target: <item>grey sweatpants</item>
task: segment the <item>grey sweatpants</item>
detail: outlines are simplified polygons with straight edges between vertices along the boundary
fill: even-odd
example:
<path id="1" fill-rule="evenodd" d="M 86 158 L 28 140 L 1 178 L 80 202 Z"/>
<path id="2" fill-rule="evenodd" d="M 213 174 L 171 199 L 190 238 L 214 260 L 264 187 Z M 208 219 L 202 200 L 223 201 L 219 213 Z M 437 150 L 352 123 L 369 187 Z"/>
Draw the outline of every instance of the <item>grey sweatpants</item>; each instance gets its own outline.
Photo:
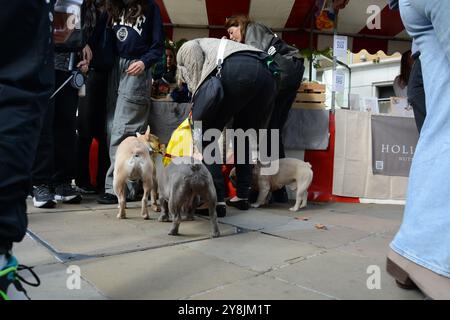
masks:
<path id="1" fill-rule="evenodd" d="M 108 170 L 105 181 L 105 193 L 114 194 L 113 187 L 113 177 L 115 157 L 116 151 L 120 143 L 126 138 L 130 136 L 135 136 L 137 131 L 144 131 L 147 127 L 151 101 L 151 74 L 150 69 L 138 76 L 130 76 L 125 72 L 133 61 L 122 58 L 120 58 L 116 67 L 117 69 L 112 72 L 110 82 L 110 87 L 118 86 L 117 93 L 117 100 L 114 108 L 114 98 L 109 101 L 107 120 L 107 131 L 109 147 L 109 152 L 111 164 Z"/>

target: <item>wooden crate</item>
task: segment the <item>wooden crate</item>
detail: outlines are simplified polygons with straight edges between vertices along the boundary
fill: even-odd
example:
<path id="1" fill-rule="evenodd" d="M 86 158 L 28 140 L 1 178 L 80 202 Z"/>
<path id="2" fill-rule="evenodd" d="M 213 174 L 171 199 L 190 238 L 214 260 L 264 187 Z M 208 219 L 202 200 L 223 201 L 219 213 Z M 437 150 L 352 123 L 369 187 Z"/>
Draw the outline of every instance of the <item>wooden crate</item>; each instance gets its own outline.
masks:
<path id="1" fill-rule="evenodd" d="M 297 94 L 293 108 L 298 109 L 298 108 L 309 109 L 325 109 L 326 107 L 325 103 L 326 99 L 325 93 L 326 89 L 325 85 L 320 84 L 316 83 L 311 83 L 307 82 L 302 84 L 298 90 Z"/>

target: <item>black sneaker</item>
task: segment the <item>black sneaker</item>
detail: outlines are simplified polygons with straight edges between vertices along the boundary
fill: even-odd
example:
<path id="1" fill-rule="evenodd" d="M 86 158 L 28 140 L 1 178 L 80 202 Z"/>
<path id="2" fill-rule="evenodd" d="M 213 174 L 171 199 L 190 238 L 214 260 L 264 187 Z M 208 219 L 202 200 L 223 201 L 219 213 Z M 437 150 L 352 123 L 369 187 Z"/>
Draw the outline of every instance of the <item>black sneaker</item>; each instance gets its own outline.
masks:
<path id="1" fill-rule="evenodd" d="M 216 207 L 217 217 L 222 218 L 226 216 L 226 206 L 224 205 L 217 205 Z M 209 216 L 209 211 L 206 207 L 205 209 L 196 209 L 195 213 L 198 215 L 205 216 Z"/>
<path id="2" fill-rule="evenodd" d="M 64 203 L 71 204 L 78 204 L 82 201 L 82 197 L 78 191 L 71 185 L 67 183 L 68 184 L 61 184 L 55 187 L 55 200 L 60 201 Z"/>
<path id="3" fill-rule="evenodd" d="M 250 206 L 248 200 L 231 201 L 231 199 L 230 199 L 226 201 L 226 204 L 229 206 L 237 208 L 240 210 L 249 210 Z"/>
<path id="4" fill-rule="evenodd" d="M 55 199 L 55 196 L 51 191 L 48 185 L 42 184 L 44 185 L 33 186 L 33 203 L 36 208 L 54 208 L 57 202 Z"/>
<path id="5" fill-rule="evenodd" d="M 97 198 L 97 202 L 100 204 L 104 204 L 108 205 L 112 204 L 116 204 L 118 203 L 118 199 L 117 196 L 114 195 L 109 193 L 105 193 L 103 194 L 102 194 Z"/>

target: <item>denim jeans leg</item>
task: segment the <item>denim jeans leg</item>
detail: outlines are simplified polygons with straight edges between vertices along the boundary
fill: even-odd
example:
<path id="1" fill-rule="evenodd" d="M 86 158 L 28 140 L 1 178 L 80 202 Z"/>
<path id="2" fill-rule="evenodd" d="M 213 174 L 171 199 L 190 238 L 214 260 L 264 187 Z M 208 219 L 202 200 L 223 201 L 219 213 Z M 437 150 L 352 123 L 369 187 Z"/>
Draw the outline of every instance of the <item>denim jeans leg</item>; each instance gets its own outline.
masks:
<path id="1" fill-rule="evenodd" d="M 391 248 L 408 259 L 443 276 L 450 277 L 450 213 L 448 203 L 450 196 L 450 120 L 450 92 L 447 87 L 450 82 L 450 44 L 447 40 L 450 35 L 450 2 L 434 0 L 400 0 L 400 8 L 402 19 L 408 32 L 414 39 L 421 51 L 422 70 L 427 104 L 427 113 L 416 150 L 411 168 L 405 212 L 402 224 L 394 240 L 391 244 Z"/>

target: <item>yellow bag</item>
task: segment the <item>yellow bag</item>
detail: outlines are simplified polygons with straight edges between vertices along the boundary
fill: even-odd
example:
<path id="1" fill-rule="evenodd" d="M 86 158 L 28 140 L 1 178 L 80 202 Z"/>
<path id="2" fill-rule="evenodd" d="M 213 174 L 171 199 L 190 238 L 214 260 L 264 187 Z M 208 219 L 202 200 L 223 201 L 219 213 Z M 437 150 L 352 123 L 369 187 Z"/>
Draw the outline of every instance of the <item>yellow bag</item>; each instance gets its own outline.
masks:
<path id="1" fill-rule="evenodd" d="M 191 122 L 191 118 L 189 117 L 185 120 L 184 120 L 172 134 L 167 147 L 166 150 L 163 161 L 164 166 L 168 166 L 171 162 L 173 158 L 178 157 L 189 157 L 193 156 L 193 138 Z"/>

